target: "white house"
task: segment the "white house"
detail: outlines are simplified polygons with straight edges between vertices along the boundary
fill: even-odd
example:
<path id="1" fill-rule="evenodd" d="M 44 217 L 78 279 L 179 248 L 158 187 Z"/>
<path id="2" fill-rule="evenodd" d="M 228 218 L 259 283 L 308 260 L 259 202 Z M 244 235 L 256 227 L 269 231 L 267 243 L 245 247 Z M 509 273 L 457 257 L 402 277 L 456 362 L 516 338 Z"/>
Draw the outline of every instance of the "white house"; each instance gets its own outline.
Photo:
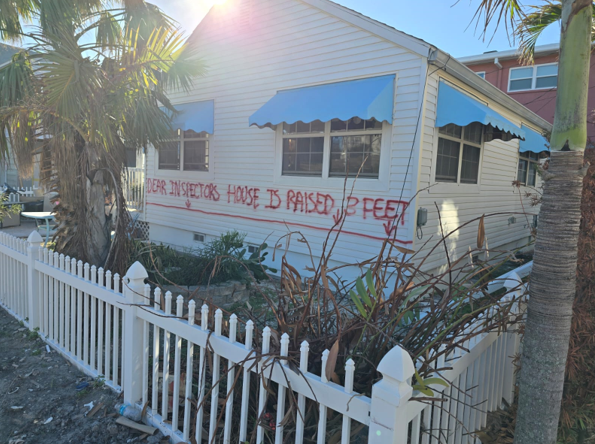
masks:
<path id="1" fill-rule="evenodd" d="M 299 242 L 294 234 L 288 247 L 291 264 L 302 268 L 309 263 L 309 250 L 318 255 L 329 230 L 345 213 L 345 223 L 334 253 L 335 263 L 351 263 L 374 257 L 387 235 L 394 236 L 397 243 L 412 249 L 422 249 L 427 240 L 440 234 L 437 207 L 446 229 L 452 229 L 485 213 L 516 213 L 524 210 L 519 195 L 511 186 L 517 175 L 519 150 L 544 151 L 543 134 L 551 131 L 551 125 L 434 46 L 327 0 L 231 0 L 212 9 L 191 36 L 208 68 L 206 75 L 197 78 L 192 93 L 173 93 L 172 101 L 181 112 L 175 119 L 176 140 L 158 153 L 153 148 L 147 152 L 145 220 L 150 224 L 150 239 L 190 249 L 233 229 L 246 233 L 249 244 L 286 245 L 284 234 L 300 231 L 310 244 Z M 522 245 L 528 241 L 532 219 L 504 214 L 485 220 L 490 249 Z M 451 237 L 449 248 L 458 257 L 476 243 L 477 226 L 475 222 Z M 424 266 L 428 271 L 444 264 L 444 253 L 441 249 Z M 417 227 L 423 220 L 427 211 L 427 224 Z"/>

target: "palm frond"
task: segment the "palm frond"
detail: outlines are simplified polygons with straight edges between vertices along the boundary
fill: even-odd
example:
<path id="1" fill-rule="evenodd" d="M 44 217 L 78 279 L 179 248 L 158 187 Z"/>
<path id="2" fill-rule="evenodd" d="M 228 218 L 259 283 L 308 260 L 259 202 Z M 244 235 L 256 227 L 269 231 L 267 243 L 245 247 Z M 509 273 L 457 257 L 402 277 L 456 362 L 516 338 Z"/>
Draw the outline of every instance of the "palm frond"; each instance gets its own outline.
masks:
<path id="1" fill-rule="evenodd" d="M 24 100 L 30 97 L 36 93 L 36 80 L 32 66 L 27 53 L 23 51 L 14 55 L 11 63 L 0 70 L 0 107 L 7 107 L 21 104 Z"/>
<path id="2" fill-rule="evenodd" d="M 527 64 L 532 63 L 536 44 L 543 31 L 551 25 L 560 21 L 562 16 L 562 5 L 560 1 L 548 1 L 544 4 L 531 7 L 531 11 L 527 14 L 519 21 L 516 32 L 519 38 L 520 61 Z M 593 5 L 593 14 L 595 17 L 595 5 Z M 595 35 L 592 31 L 592 37 L 595 41 Z M 593 29 L 595 33 L 595 22 Z"/>
<path id="3" fill-rule="evenodd" d="M 35 0 L 0 0 L 0 38 L 8 40 L 19 40 L 22 36 L 23 30 L 21 21 L 27 22 L 31 22 L 34 17 L 35 12 L 39 6 L 39 2 Z"/>
<path id="4" fill-rule="evenodd" d="M 94 23 L 96 30 L 96 40 L 95 45 L 104 50 L 113 48 L 120 44 L 122 39 L 122 28 L 120 21 L 116 15 L 112 14 L 108 11 L 103 11 L 98 21 Z"/>
<path id="5" fill-rule="evenodd" d="M 523 17 L 523 11 L 519 0 L 481 0 L 472 20 L 476 21 L 476 27 L 479 28 L 483 35 L 486 35 L 489 27 L 493 25 L 496 31 L 502 23 L 506 30 L 510 36 L 510 31 L 515 30 L 515 23 Z"/>

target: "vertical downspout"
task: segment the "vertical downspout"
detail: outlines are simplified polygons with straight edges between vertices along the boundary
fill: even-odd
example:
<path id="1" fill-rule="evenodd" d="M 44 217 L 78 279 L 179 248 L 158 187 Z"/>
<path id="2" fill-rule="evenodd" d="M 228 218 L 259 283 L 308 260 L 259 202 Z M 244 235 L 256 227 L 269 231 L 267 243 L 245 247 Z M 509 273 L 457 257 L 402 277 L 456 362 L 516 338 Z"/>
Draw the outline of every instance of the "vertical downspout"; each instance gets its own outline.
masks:
<path id="1" fill-rule="evenodd" d="M 494 64 L 499 68 L 497 76 L 497 82 L 496 86 L 501 90 L 506 93 L 508 91 L 503 87 L 502 83 L 503 79 L 502 72 L 503 67 L 501 63 L 499 62 L 499 58 L 496 57 L 494 60 Z"/>

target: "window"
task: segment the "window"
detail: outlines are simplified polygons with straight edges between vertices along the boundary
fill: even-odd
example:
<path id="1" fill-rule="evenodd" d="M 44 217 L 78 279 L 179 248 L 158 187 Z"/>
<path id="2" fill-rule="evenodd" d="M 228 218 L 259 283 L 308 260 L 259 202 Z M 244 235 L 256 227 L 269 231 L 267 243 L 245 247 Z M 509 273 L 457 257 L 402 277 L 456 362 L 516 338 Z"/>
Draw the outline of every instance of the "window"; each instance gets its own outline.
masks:
<path id="1" fill-rule="evenodd" d="M 354 177 L 359 175 L 360 178 L 379 178 L 380 156 L 382 136 L 382 123 L 373 119 L 365 120 L 355 117 L 347 121 L 334 119 L 330 122 L 315 121 L 310 123 L 297 122 L 292 124 L 283 124 L 283 138 L 282 175 L 329 177 Z M 323 171 L 325 152 L 330 153 L 330 159 L 327 171 Z"/>
<path id="2" fill-rule="evenodd" d="M 517 181 L 524 185 L 531 186 L 535 186 L 536 182 L 537 172 L 539 164 L 539 155 L 535 153 L 527 152 L 525 153 L 520 153 L 519 158 L 517 177 Z"/>
<path id="3" fill-rule="evenodd" d="M 540 89 L 557 88 L 558 66 L 555 62 L 554 64 L 549 64 L 525 67 L 515 68 L 510 68 L 509 91 L 518 91 Z"/>
<path id="4" fill-rule="evenodd" d="M 438 151 L 437 155 L 436 178 L 436 182 L 448 182 L 466 184 L 477 184 L 479 177 L 479 169 L 484 130 L 484 126 L 481 123 L 475 122 L 463 127 L 454 124 L 450 124 L 439 128 Z"/>
<path id="5" fill-rule="evenodd" d="M 201 171 L 206 172 L 209 168 L 209 134 L 205 132 L 197 133 L 192 130 L 177 130 L 177 139 L 163 143 L 159 151 L 159 170 Z"/>
<path id="6" fill-rule="evenodd" d="M 136 168 L 137 160 L 137 153 L 135 149 L 126 149 L 126 167 L 131 168 Z"/>
<path id="7" fill-rule="evenodd" d="M 482 78 L 485 79 L 485 74 L 487 73 L 483 72 L 476 72 L 476 76 L 477 75 Z"/>
<path id="8" fill-rule="evenodd" d="M 307 124 L 300 122 L 289 124 L 284 124 L 283 131 L 284 135 L 283 142 L 283 162 L 282 173 L 285 175 L 303 175 L 314 176 L 321 175 L 322 171 L 324 144 L 324 136 L 325 124 L 319 121 L 315 121 Z M 292 135 L 286 138 L 285 135 Z"/>

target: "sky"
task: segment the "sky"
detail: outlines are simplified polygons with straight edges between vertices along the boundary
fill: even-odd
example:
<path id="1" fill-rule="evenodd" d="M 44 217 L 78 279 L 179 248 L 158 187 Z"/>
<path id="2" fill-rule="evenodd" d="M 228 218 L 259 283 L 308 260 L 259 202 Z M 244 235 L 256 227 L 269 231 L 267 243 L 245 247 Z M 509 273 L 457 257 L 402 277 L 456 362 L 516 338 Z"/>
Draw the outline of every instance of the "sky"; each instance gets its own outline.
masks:
<path id="1" fill-rule="evenodd" d="M 485 39 L 480 33 L 475 31 L 473 16 L 480 0 L 335 0 L 340 4 L 416 37 L 423 39 L 455 57 L 473 55 L 493 50 L 506 50 L 517 46 L 509 39 L 503 26 L 494 33 L 492 29 Z M 191 33 L 211 7 L 214 1 L 224 0 L 151 0 L 169 15 L 180 23 L 187 34 Z M 559 42 L 559 26 L 553 26 L 540 37 L 539 45 Z"/>

